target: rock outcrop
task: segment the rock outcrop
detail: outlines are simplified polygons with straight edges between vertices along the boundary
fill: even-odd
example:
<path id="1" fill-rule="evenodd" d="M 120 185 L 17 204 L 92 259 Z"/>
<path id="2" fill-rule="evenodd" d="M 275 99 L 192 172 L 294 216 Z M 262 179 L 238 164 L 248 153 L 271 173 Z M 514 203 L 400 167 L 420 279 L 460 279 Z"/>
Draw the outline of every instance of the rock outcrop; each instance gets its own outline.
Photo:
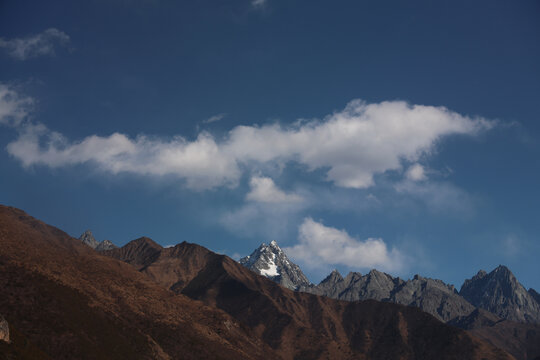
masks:
<path id="1" fill-rule="evenodd" d="M 9 325 L 2 315 L 0 315 L 0 341 L 3 341 L 8 343 L 10 342 Z"/>

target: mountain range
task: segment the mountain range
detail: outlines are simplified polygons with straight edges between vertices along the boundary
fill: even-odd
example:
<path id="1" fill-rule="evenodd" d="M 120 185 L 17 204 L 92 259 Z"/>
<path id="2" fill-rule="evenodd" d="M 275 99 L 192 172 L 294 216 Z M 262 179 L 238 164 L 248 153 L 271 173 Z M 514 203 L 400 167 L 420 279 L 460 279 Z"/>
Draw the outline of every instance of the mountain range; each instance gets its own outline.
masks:
<path id="1" fill-rule="evenodd" d="M 339 300 L 358 301 L 370 299 L 416 307 L 451 325 L 465 329 L 499 347 L 507 350 L 518 359 L 532 359 L 540 356 L 540 331 L 539 294 L 533 289 L 526 290 L 519 282 L 507 267 L 501 265 L 489 273 L 482 270 L 472 278 L 466 280 L 458 292 L 453 285 L 445 284 L 442 280 L 426 278 L 416 274 L 412 279 L 404 280 L 373 269 L 366 275 L 356 272 L 350 272 L 345 278 L 335 269 L 317 285 L 304 281 L 290 283 L 292 279 L 306 279 L 300 268 L 290 260 L 274 240 L 269 246 L 264 243 L 249 256 L 242 258 L 239 262 L 251 270 L 293 290 L 315 294 Z M 291 273 L 296 275 L 290 278 Z"/>
<path id="2" fill-rule="evenodd" d="M 0 300 L 0 312 L 9 324 L 10 342 L 0 341 L 0 358 L 57 359 L 340 359 L 514 359 L 512 355 L 470 332 L 444 323 L 417 308 L 373 300 L 357 301 L 344 301 L 288 289 L 265 277 L 257 274 L 226 256 L 214 253 L 198 245 L 184 242 L 166 249 L 145 236 L 118 248 L 99 252 L 60 230 L 35 219 L 18 209 L 0 205 L 0 285 L 4 292 Z"/>

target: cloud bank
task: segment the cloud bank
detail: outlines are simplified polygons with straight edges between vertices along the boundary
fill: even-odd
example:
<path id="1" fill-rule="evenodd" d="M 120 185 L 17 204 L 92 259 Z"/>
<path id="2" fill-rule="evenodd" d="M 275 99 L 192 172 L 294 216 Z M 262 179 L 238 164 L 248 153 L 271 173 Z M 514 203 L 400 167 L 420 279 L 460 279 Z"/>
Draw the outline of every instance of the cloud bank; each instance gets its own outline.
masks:
<path id="1" fill-rule="evenodd" d="M 402 101 L 392 101 L 370 104 L 360 100 L 353 100 L 344 109 L 319 120 L 300 122 L 287 126 L 278 124 L 243 126 L 234 127 L 222 139 L 204 131 L 199 133 L 196 139 L 189 140 L 181 136 L 165 139 L 141 135 L 133 138 L 121 133 L 104 136 L 92 135 L 76 142 L 41 125 L 29 125 L 19 127 L 19 137 L 7 146 L 8 152 L 26 167 L 39 165 L 54 168 L 87 163 L 111 174 L 126 173 L 151 176 L 174 176 L 185 181 L 187 187 L 201 190 L 224 186 L 235 187 L 244 172 L 251 164 L 286 164 L 290 162 L 299 163 L 309 171 L 321 169 L 326 173 L 326 180 L 338 186 L 348 188 L 366 188 L 374 185 L 374 175 L 394 170 L 402 170 L 403 162 L 417 162 L 420 158 L 433 152 L 438 141 L 445 137 L 453 135 L 475 135 L 492 127 L 494 123 L 482 118 L 473 118 L 453 112 L 443 107 L 412 105 Z M 3 119 L 25 117 L 25 113 L 18 113 L 13 101 L 3 101 L 2 106 Z M 423 174 L 416 168 L 406 176 L 420 180 Z"/>
<path id="2" fill-rule="evenodd" d="M 9 40 L 0 38 L 0 49 L 2 48 L 14 59 L 23 61 L 32 58 L 43 56 L 55 56 L 55 48 L 59 46 L 64 46 L 68 44 L 71 38 L 66 33 L 54 28 L 50 28 L 38 34 L 22 38 L 17 38 Z"/>
<path id="3" fill-rule="evenodd" d="M 365 240 L 358 240 L 350 236 L 346 231 L 326 226 L 309 218 L 305 218 L 299 229 L 298 244 L 284 249 L 289 256 L 297 261 L 300 261 L 311 267 L 318 267 L 321 265 L 344 265 L 353 268 L 376 268 L 388 271 L 398 271 L 402 269 L 404 265 L 404 257 L 398 250 L 394 248 L 390 250 L 382 239 L 378 238 L 369 238 Z"/>

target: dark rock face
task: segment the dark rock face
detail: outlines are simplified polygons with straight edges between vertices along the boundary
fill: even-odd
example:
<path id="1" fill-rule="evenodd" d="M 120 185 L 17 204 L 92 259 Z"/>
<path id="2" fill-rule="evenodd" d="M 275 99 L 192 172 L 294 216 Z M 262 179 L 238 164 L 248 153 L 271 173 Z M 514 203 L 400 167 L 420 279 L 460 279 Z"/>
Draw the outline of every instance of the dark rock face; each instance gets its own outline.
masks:
<path id="1" fill-rule="evenodd" d="M 457 317 L 468 315 L 474 310 L 474 306 L 458 295 L 454 287 L 439 280 L 424 278 L 417 275 L 411 280 L 406 281 L 372 269 L 368 274 L 363 276 L 356 272 L 351 272 L 344 278 L 335 270 L 317 286 L 305 287 L 300 290 L 341 300 L 354 301 L 371 299 L 418 307 L 443 321 L 448 321 Z"/>
<path id="2" fill-rule="evenodd" d="M 274 240 L 269 245 L 263 244 L 250 255 L 239 260 L 239 263 L 258 274 L 265 276 L 283 286 L 292 290 L 296 290 L 300 288 L 309 286 L 310 282 L 297 265 L 290 261 L 286 255 Z"/>
<path id="3" fill-rule="evenodd" d="M 110 240 L 104 240 L 96 246 L 95 250 L 98 251 L 104 251 L 111 250 L 117 248 L 117 246 L 113 244 Z"/>
<path id="4" fill-rule="evenodd" d="M 518 322 L 535 323 L 540 323 L 540 305 L 535 299 L 534 295 L 526 291 L 524 287 L 520 284 L 509 269 L 501 265 L 488 274 L 484 271 L 481 271 L 471 279 L 465 281 L 460 291 L 460 295 L 476 306 L 486 310 L 502 318 Z"/>
<path id="5" fill-rule="evenodd" d="M 10 342 L 9 325 L 2 315 L 0 315 L 0 341 L 3 341 L 8 343 Z"/>
<path id="6" fill-rule="evenodd" d="M 79 238 L 82 242 L 84 244 L 94 249 L 99 245 L 99 243 L 94 237 L 91 231 L 90 230 L 86 230 Z"/>

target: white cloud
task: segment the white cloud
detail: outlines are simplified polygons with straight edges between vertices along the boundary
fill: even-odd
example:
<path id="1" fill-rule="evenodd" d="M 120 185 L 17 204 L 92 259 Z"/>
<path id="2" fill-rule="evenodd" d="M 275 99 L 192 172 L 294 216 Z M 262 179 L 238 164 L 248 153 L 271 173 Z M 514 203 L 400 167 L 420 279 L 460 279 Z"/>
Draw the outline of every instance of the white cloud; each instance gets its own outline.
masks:
<path id="1" fill-rule="evenodd" d="M 215 115 L 207 119 L 202 121 L 205 124 L 216 122 L 221 120 L 227 115 L 223 113 Z"/>
<path id="2" fill-rule="evenodd" d="M 376 268 L 388 271 L 398 271 L 404 267 L 404 257 L 398 250 L 394 248 L 390 250 L 382 239 L 378 238 L 371 238 L 361 241 L 350 236 L 346 231 L 326 226 L 309 218 L 305 218 L 299 229 L 298 244 L 284 249 L 289 256 L 295 260 L 300 261 L 308 266 L 315 267 L 322 265 L 343 265 L 355 268 Z"/>
<path id="3" fill-rule="evenodd" d="M 7 145 L 7 149 L 10 154 L 21 161 L 24 167 L 35 165 L 46 165 L 52 168 L 85 163 L 94 164 L 104 171 L 114 174 L 123 173 L 157 176 L 176 175 L 184 179 L 188 187 L 195 189 L 206 189 L 218 186 L 234 186 L 239 176 L 239 170 L 233 159 L 227 157 L 222 153 L 212 137 L 206 133 L 200 133 L 197 139 L 189 142 L 180 136 L 167 141 L 160 139 L 153 139 L 143 136 L 132 139 L 123 134 L 115 133 L 106 137 L 92 135 L 78 142 L 71 143 L 60 134 L 52 132 L 42 125 L 32 125 L 23 127 L 17 140 Z"/>
<path id="4" fill-rule="evenodd" d="M 303 165 L 310 171 L 320 169 L 326 173 L 326 179 L 341 187 L 350 188 L 366 188 L 374 185 L 374 175 L 393 170 L 401 170 L 403 161 L 415 162 L 422 156 L 432 153 L 438 140 L 446 136 L 458 134 L 474 135 L 494 125 L 488 120 L 463 116 L 441 107 L 414 105 L 399 101 L 370 104 L 357 100 L 348 104 L 344 110 L 330 115 L 320 121 L 301 122 L 285 127 L 275 124 L 260 126 L 237 126 L 221 139 L 217 139 L 208 132 L 200 132 L 195 140 L 189 140 L 181 136 L 165 139 L 141 135 L 133 138 L 121 133 L 104 136 L 92 135 L 78 141 L 72 141 L 42 125 L 27 124 L 19 128 L 19 138 L 8 145 L 7 150 L 26 167 L 37 165 L 59 167 L 80 164 L 90 164 L 112 174 L 125 173 L 154 176 L 174 176 L 184 180 L 189 188 L 205 189 L 223 186 L 235 186 L 245 169 L 255 166 L 283 165 L 293 161 Z M 4 94 L 0 103 L 6 114 L 0 120 L 6 124 L 9 117 L 19 124 L 28 114 L 22 105 L 32 100 L 26 99 L 16 102 L 17 94 L 3 86 Z"/>
<path id="5" fill-rule="evenodd" d="M 20 125 L 29 114 L 29 109 L 33 102 L 31 98 L 19 96 L 17 92 L 5 84 L 0 83 L 0 124 L 15 127 Z"/>
<path id="6" fill-rule="evenodd" d="M 50 28 L 41 33 L 23 38 L 18 38 L 7 40 L 0 38 L 0 48 L 4 48 L 10 56 L 18 60 L 28 60 L 26 59 L 42 56 L 55 56 L 55 48 L 58 46 L 65 46 L 70 40 L 70 36 L 59 30 L 54 28 Z"/>
<path id="7" fill-rule="evenodd" d="M 405 175 L 407 179 L 414 181 L 422 181 L 427 179 L 427 178 L 424 167 L 421 165 L 417 163 L 416 163 L 411 166 L 407 170 Z"/>
<path id="8" fill-rule="evenodd" d="M 256 176 L 251 178 L 250 183 L 251 191 L 246 195 L 246 199 L 252 201 L 267 203 L 291 203 L 298 202 L 302 201 L 302 197 L 296 194 L 288 194 L 281 190 L 277 187 L 272 179 L 268 177 L 260 177 Z"/>
<path id="9" fill-rule="evenodd" d="M 368 104 L 357 99 L 348 104 L 344 110 L 328 116 L 322 121 L 313 121 L 286 128 L 277 125 L 255 126 L 238 126 L 230 132 L 228 141 L 222 146 L 224 150 L 240 161 L 255 161 L 259 162 L 280 161 L 296 161 L 307 166 L 309 170 L 328 168 L 327 179 L 342 187 L 355 188 L 365 188 L 374 185 L 373 176 L 391 170 L 399 170 L 403 160 L 415 162 L 423 155 L 433 152 L 435 144 L 443 137 L 458 134 L 474 135 L 481 131 L 492 127 L 493 123 L 481 118 L 471 118 L 452 112 L 445 108 L 417 105 L 411 106 L 402 101 L 384 102 L 376 104 Z"/>

